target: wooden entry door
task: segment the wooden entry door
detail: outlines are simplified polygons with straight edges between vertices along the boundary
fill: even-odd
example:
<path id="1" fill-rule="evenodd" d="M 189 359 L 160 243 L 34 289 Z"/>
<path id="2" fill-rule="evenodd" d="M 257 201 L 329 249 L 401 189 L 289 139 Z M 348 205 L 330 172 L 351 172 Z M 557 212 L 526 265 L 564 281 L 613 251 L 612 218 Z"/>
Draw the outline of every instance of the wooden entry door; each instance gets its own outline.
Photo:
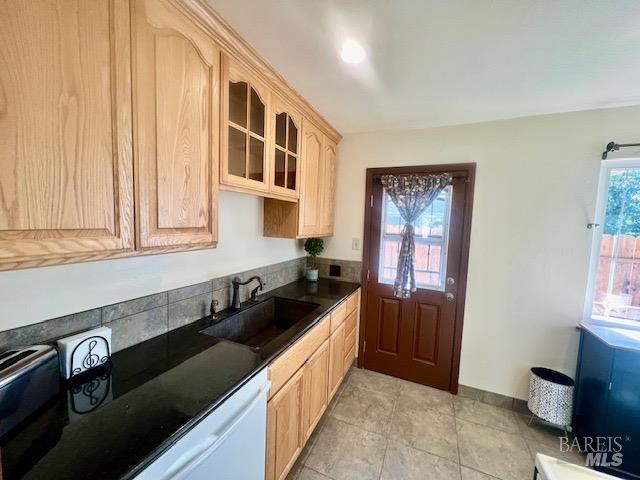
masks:
<path id="1" fill-rule="evenodd" d="M 437 388 L 457 392 L 460 349 L 468 257 L 475 164 L 448 165 L 368 169 L 364 248 L 364 303 L 362 361 L 365 368 Z M 392 293 L 403 223 L 397 210 L 382 188 L 381 176 L 387 174 L 434 174 L 447 172 L 453 176 L 453 180 L 415 224 L 416 236 L 416 277 L 417 291 L 408 299 L 395 298 Z"/>

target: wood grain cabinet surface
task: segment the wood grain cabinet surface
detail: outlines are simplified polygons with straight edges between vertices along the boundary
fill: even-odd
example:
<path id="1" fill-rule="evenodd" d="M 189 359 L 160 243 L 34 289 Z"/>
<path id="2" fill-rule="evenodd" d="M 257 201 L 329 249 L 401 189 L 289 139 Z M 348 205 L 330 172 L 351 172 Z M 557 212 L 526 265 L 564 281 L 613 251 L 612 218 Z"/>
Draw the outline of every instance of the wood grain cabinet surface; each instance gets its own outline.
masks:
<path id="1" fill-rule="evenodd" d="M 66 0 L 38 1 L 8 0 L 0 3 L 0 56 L 3 60 L 0 79 L 0 270 L 75 261 L 134 249 L 133 180 L 131 128 L 130 25 L 129 3 L 125 0 L 96 1 Z"/>
<path id="2" fill-rule="evenodd" d="M 329 345 L 329 400 L 331 400 L 337 391 L 340 384 L 344 376 L 345 341 L 345 326 L 343 322 L 331 335 Z"/>
<path id="3" fill-rule="evenodd" d="M 336 171 L 337 145 L 325 136 L 323 139 L 322 162 L 321 170 L 322 172 L 322 179 L 320 191 L 320 201 L 319 212 L 320 224 L 318 228 L 320 235 L 325 236 L 333 235 L 334 227 L 335 207 L 336 185 Z"/>
<path id="4" fill-rule="evenodd" d="M 328 403 L 329 357 L 329 339 L 327 339 L 308 360 L 305 367 L 304 380 L 305 395 L 303 405 L 304 409 L 303 414 L 303 438 L 305 441 L 309 438 L 319 421 L 327 407 Z"/>
<path id="5" fill-rule="evenodd" d="M 136 207 L 138 247 L 142 249 L 181 245 L 214 245 L 217 241 L 217 212 L 220 51 L 209 37 L 165 0 L 135 0 L 134 17 L 134 60 L 135 175 L 137 198 Z"/>
<path id="6" fill-rule="evenodd" d="M 269 366 L 269 377 L 271 382 L 270 399 L 268 403 L 267 452 L 267 480 L 279 480 L 286 477 L 305 444 L 310 437 L 356 356 L 355 347 L 359 309 L 354 300 L 359 298 L 359 289 L 335 308 L 291 346 L 277 357 Z M 345 319 L 346 310 L 351 311 Z"/>
<path id="7" fill-rule="evenodd" d="M 303 118 L 302 137 L 301 183 L 299 201 L 296 205 L 274 199 L 265 199 L 265 209 L 264 235 L 272 237 L 293 238 L 303 238 L 327 236 L 332 235 L 334 229 L 337 149 L 336 143 L 324 134 L 321 129 L 311 122 Z"/>
<path id="8" fill-rule="evenodd" d="M 222 64 L 222 127 L 221 136 L 222 140 L 221 159 L 221 184 L 243 191 L 267 192 L 269 188 L 269 164 L 268 146 L 271 139 L 270 124 L 270 91 L 258 78 L 240 66 L 227 55 L 223 55 Z"/>
<path id="9" fill-rule="evenodd" d="M 272 209 L 265 203 L 264 235 L 290 238 L 329 235 L 333 232 L 337 132 L 203 0 L 6 0 L 0 4 L 0 54 L 4 64 L 0 75 L 0 270 L 213 247 L 218 241 L 218 189 L 223 188 L 262 196 L 286 206 Z"/>
<path id="10" fill-rule="evenodd" d="M 303 437 L 303 406 L 304 384 L 304 367 L 297 371 L 268 403 L 267 412 L 267 443 L 266 480 L 280 480 L 286 477 L 302 449 L 304 444 Z"/>
<path id="11" fill-rule="evenodd" d="M 272 100 L 271 118 L 270 165 L 270 192 L 275 195 L 297 199 L 299 195 L 301 180 L 300 176 L 301 162 L 301 141 L 302 117 L 291 104 L 283 100 L 279 96 L 273 95 Z"/>

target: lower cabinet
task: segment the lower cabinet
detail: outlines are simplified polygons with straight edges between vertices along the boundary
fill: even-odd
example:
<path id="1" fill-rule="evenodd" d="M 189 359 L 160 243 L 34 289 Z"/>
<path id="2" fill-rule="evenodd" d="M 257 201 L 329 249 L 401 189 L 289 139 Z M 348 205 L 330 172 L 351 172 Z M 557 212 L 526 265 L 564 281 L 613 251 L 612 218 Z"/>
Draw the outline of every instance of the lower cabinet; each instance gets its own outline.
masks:
<path id="1" fill-rule="evenodd" d="M 329 372 L 329 399 L 333 398 L 344 376 L 344 355 L 345 357 L 344 342 L 345 339 L 344 335 L 345 327 L 343 322 L 331 335 L 330 339 Z"/>
<path id="2" fill-rule="evenodd" d="M 357 327 L 359 290 L 338 306 L 307 333 L 272 362 L 269 368 L 271 384 L 270 399 L 268 403 L 266 480 L 281 480 L 286 477 L 339 387 L 356 354 L 355 341 L 357 334 Z"/>
<path id="3" fill-rule="evenodd" d="M 619 478 L 640 478 L 640 377 L 637 372 L 640 361 L 640 351 L 633 343 L 632 336 L 617 333 L 618 329 L 595 326 L 593 330 L 582 327 L 576 377 L 576 386 L 572 428 L 576 439 L 596 463 L 594 468 Z M 595 441 L 596 439 L 605 439 L 604 445 Z"/>
<path id="4" fill-rule="evenodd" d="M 266 478 L 270 480 L 279 480 L 285 478 L 300 452 L 304 444 L 302 436 L 304 385 L 304 366 L 290 379 L 268 403 L 267 414 L 267 455 Z"/>
<path id="5" fill-rule="evenodd" d="M 304 421 L 303 425 L 304 433 L 303 437 L 305 441 L 309 438 L 314 429 L 318 423 L 328 404 L 328 384 L 329 362 L 329 340 L 326 340 L 322 346 L 310 357 L 304 369 L 304 388 L 303 409 Z"/>

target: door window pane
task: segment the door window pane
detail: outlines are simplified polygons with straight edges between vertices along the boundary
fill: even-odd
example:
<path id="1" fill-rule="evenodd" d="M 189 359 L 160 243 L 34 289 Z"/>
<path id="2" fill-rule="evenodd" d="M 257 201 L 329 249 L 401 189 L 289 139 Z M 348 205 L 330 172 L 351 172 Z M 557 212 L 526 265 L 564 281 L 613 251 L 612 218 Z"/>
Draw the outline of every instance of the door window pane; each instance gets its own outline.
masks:
<path id="1" fill-rule="evenodd" d="M 264 143 L 260 140 L 250 136 L 249 161 L 249 174 L 248 178 L 261 182 L 263 181 L 264 175 L 263 165 L 264 153 Z"/>
<path id="2" fill-rule="evenodd" d="M 591 317 L 640 321 L 640 166 L 631 168 L 612 168 L 607 171 L 608 183 L 602 224 L 599 254 L 593 278 L 594 292 Z"/>
<path id="3" fill-rule="evenodd" d="M 250 129 L 252 132 L 264 137 L 265 107 L 257 93 L 252 87 L 251 89 L 250 112 Z"/>
<path id="4" fill-rule="evenodd" d="M 229 82 L 229 120 L 234 123 L 243 127 L 247 128 L 247 91 L 248 85 L 244 82 Z"/>
<path id="5" fill-rule="evenodd" d="M 282 148 L 286 148 L 286 134 L 287 118 L 287 114 L 284 112 L 276 115 L 276 144 L 282 147 Z"/>
<path id="6" fill-rule="evenodd" d="M 293 153 L 297 153 L 297 128 L 292 120 L 289 116 L 288 122 L 289 120 L 288 143 L 288 150 Z"/>
<path id="7" fill-rule="evenodd" d="M 285 187 L 285 176 L 286 172 L 285 165 L 285 153 L 277 148 L 275 150 L 275 175 L 274 182 L 276 186 Z"/>
<path id="8" fill-rule="evenodd" d="M 229 147 L 228 158 L 229 164 L 228 168 L 230 174 L 243 177 L 246 175 L 246 133 L 242 132 L 231 126 L 229 126 Z"/>
<path id="9" fill-rule="evenodd" d="M 417 288 L 440 290 L 444 290 L 445 285 L 449 222 L 450 216 L 452 186 L 448 186 L 440 194 L 432 204 L 414 223 L 415 231 L 415 275 Z M 401 235 L 404 223 L 400 214 L 389 196 L 384 192 L 381 228 L 381 241 L 379 259 L 378 279 L 379 283 L 393 284 L 396 275 L 398 256 L 401 243 Z"/>
<path id="10" fill-rule="evenodd" d="M 293 155 L 288 155 L 287 160 L 287 188 L 292 190 L 296 190 L 296 177 L 297 161 L 296 157 L 292 156 Z"/>

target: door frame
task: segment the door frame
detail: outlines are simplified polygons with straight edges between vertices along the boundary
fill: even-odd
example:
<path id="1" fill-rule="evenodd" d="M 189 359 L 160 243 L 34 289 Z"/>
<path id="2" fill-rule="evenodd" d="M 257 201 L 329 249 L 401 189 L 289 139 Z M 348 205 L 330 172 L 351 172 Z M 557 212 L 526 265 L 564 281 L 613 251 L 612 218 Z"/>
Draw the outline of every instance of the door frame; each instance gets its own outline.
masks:
<path id="1" fill-rule="evenodd" d="M 449 391 L 454 394 L 458 393 L 458 388 L 462 335 L 466 294 L 471 227 L 476 167 L 476 163 L 461 163 L 455 164 L 420 165 L 413 166 L 366 168 L 365 210 L 363 240 L 363 249 L 361 311 L 359 334 L 359 351 L 363 353 L 358 356 L 357 366 L 362 369 L 364 365 L 364 342 L 367 324 L 365 317 L 368 292 L 368 272 L 370 268 L 370 242 L 374 211 L 372 199 L 374 179 L 387 174 L 426 174 L 449 173 L 453 176 L 466 178 L 466 194 L 464 208 L 462 248 L 461 252 L 458 294 L 456 296 L 456 310 L 454 330 L 454 341 L 451 373 L 449 381 Z"/>

